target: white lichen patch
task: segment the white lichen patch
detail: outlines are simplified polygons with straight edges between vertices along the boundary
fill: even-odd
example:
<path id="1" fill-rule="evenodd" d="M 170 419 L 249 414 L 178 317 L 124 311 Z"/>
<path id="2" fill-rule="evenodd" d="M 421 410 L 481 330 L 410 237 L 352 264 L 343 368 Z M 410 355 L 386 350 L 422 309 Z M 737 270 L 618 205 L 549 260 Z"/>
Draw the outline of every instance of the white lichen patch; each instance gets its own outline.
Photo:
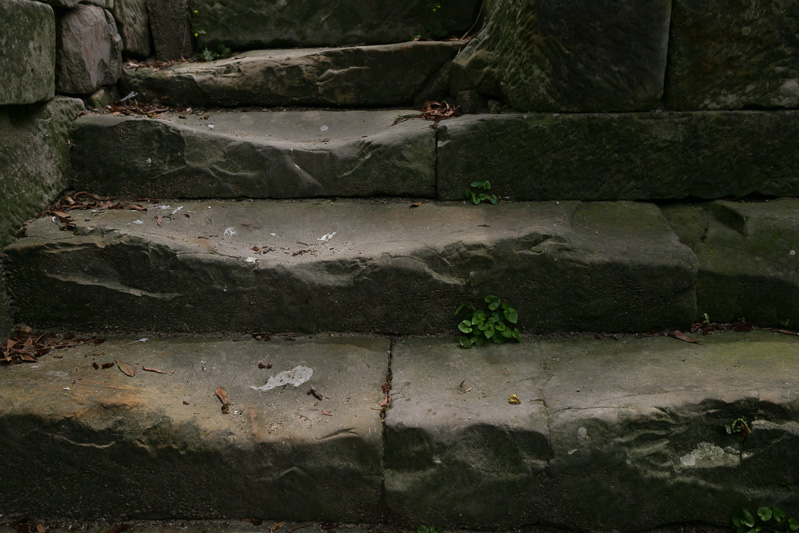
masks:
<path id="1" fill-rule="evenodd" d="M 708 468 L 722 466 L 737 466 L 740 462 L 740 458 L 737 452 L 733 449 L 729 447 L 725 449 L 708 442 L 700 442 L 695 449 L 679 458 L 681 465 L 687 467 Z"/>

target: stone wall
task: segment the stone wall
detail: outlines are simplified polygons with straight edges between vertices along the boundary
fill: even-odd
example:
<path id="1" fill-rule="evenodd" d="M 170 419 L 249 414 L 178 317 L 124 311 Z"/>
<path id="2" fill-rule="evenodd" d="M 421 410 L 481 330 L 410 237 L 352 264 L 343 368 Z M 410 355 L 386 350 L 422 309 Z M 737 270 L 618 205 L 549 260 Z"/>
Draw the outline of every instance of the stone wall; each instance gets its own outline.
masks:
<path id="1" fill-rule="evenodd" d="M 502 101 L 519 111 L 572 112 L 645 111 L 664 109 L 678 111 L 756 109 L 797 109 L 799 103 L 799 0 L 780 0 L 737 2 L 730 0 L 594 0 L 588 3 L 559 0 L 485 0 L 483 10 L 487 25 L 456 59 L 451 87 L 453 95 L 472 89 Z"/>

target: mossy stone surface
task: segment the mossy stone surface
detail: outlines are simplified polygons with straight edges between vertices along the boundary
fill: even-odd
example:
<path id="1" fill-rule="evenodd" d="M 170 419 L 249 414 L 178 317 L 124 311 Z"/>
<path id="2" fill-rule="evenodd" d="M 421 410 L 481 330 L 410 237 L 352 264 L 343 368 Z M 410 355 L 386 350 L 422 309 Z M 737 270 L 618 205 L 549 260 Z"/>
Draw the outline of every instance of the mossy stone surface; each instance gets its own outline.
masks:
<path id="1" fill-rule="evenodd" d="M 55 14 L 50 6 L 36 1 L 22 0 L 3 0 L 0 4 L 0 18 L 3 22 L 0 41 L 0 105 L 20 105 L 36 103 L 51 99 L 55 93 L 56 39 Z"/>

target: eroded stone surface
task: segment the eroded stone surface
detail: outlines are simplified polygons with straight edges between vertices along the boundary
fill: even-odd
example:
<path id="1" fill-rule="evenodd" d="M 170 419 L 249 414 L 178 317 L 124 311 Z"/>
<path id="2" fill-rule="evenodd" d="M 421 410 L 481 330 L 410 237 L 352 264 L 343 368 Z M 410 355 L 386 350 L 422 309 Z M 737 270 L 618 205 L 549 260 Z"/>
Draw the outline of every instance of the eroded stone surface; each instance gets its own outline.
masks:
<path id="1" fill-rule="evenodd" d="M 104 85 L 114 85 L 119 78 L 121 66 L 121 41 L 112 14 L 99 6 L 78 5 L 60 18 L 58 36 L 57 81 L 58 91 L 69 94 L 91 94 Z"/>
<path id="2" fill-rule="evenodd" d="M 442 121 L 438 129 L 438 155 L 439 199 L 461 199 L 470 182 L 490 180 L 493 192 L 519 200 L 564 200 L 660 199 L 741 197 L 755 194 L 771 196 L 799 195 L 799 153 L 794 145 L 799 132 L 799 111 L 779 112 L 734 112 L 611 114 L 520 114 L 468 116 Z"/>
<path id="3" fill-rule="evenodd" d="M 151 37 L 149 15 L 147 9 L 146 0 L 116 0 L 112 11 L 123 45 L 123 54 L 130 57 L 145 58 L 151 54 Z"/>
<path id="4" fill-rule="evenodd" d="M 0 18 L 3 22 L 3 30 L 0 35 L 0 105 L 16 105 L 36 103 L 53 98 L 55 91 L 55 60 L 56 56 L 55 17 L 52 8 L 38 2 L 25 0 L 7 0 L 0 3 Z"/>
<path id="5" fill-rule="evenodd" d="M 124 69 L 124 89 L 139 93 L 140 99 L 185 105 L 230 107 L 250 105 L 267 106 L 310 105 L 373 107 L 377 106 L 410 105 L 447 93 L 448 69 L 462 42 L 412 42 L 384 45 L 321 49 L 254 50 L 216 61 L 179 64 L 169 68 L 156 70 L 149 68 Z"/>
<path id="6" fill-rule="evenodd" d="M 697 308 L 700 313 L 707 313 L 713 321 L 728 322 L 744 318 L 760 325 L 796 327 L 799 323 L 799 202 L 795 199 L 782 199 L 774 201 L 738 203 L 720 200 L 709 204 L 665 207 L 664 212 L 683 242 L 694 250 L 699 261 L 699 271 L 697 285 Z"/>
<path id="7" fill-rule="evenodd" d="M 426 120 L 411 120 L 395 123 L 399 115 L 411 116 L 419 112 L 411 111 L 362 111 L 342 112 L 320 111 L 275 113 L 269 112 L 251 112 L 215 113 L 210 116 L 164 114 L 165 120 L 147 120 L 108 116 L 88 116 L 80 119 L 73 130 L 73 163 L 78 170 L 77 187 L 99 193 L 154 197 L 235 198 L 293 198 L 327 196 L 401 195 L 431 197 L 435 196 L 435 133 Z M 111 152 L 118 154 L 115 158 L 104 157 Z"/>
<path id="8" fill-rule="evenodd" d="M 408 201 L 310 201 L 172 202 L 166 207 L 149 204 L 147 212 L 113 210 L 90 215 L 75 214 L 75 233 L 61 231 L 50 218 L 35 220 L 27 227 L 27 235 L 6 249 L 11 291 L 25 298 L 18 300 L 18 319 L 45 327 L 68 326 L 76 330 L 237 331 L 264 329 L 271 331 L 351 331 L 415 334 L 453 331 L 453 311 L 461 304 L 494 294 L 511 302 L 521 315 L 520 327 L 527 331 L 640 331 L 686 324 L 696 315 L 695 292 L 696 261 L 689 249 L 680 243 L 658 209 L 654 205 L 627 203 L 512 203 L 489 206 L 426 203 L 410 210 Z"/>
<path id="9" fill-rule="evenodd" d="M 290 2 L 263 2 L 259 0 L 192 0 L 192 27 L 195 32 L 204 31 L 198 38 L 201 47 L 214 48 L 221 43 L 238 50 L 286 47 L 335 46 L 358 44 L 378 44 L 402 42 L 418 37 L 437 39 L 462 35 L 475 23 L 479 2 L 476 0 L 441 0 L 434 2 L 423 0 L 409 0 L 401 2 L 386 2 L 382 0 L 348 0 L 333 2 L 319 2 L 315 0 L 297 0 Z"/>
<path id="10" fill-rule="evenodd" d="M 649 110 L 655 108 L 663 93 L 671 6 L 670 0 L 600 0 L 587 3 L 561 0 L 539 0 L 523 2 L 487 0 L 484 7 L 488 20 L 487 26 L 454 62 L 452 93 L 473 88 L 506 101 L 519 111 L 568 111 L 585 112 Z"/>
<path id="11" fill-rule="evenodd" d="M 2 513 L 28 513 L 40 516 L 169 518 L 190 516 L 198 518 L 287 517 L 306 520 L 380 520 L 382 433 L 379 404 L 387 365 L 388 340 L 342 337 L 335 338 L 257 341 L 249 337 L 238 342 L 228 339 L 117 339 L 50 354 L 38 364 L 0 367 L 3 385 L 0 391 L 0 441 L 7 453 L 27 456 L 25 461 L 5 461 L 0 486 Z M 260 392 L 250 386 L 263 384 L 271 376 L 300 364 L 314 368 L 313 376 L 305 385 Z M 134 367 L 136 374 L 130 378 L 115 368 L 93 368 L 117 359 Z M 230 402 L 230 413 L 224 414 L 215 391 L 223 386 Z M 48 498 L 31 498 L 18 488 L 22 484 Z M 312 385 L 324 399 L 306 394 Z M 165 374 L 144 371 L 144 367 L 162 370 Z"/>
<path id="12" fill-rule="evenodd" d="M 719 333 L 702 338 L 701 346 L 663 337 L 524 339 L 526 343 L 461 350 L 455 338 L 406 340 L 395 344 L 392 357 L 393 399 L 386 420 L 386 499 L 391 517 L 405 523 L 440 522 L 472 528 L 512 527 L 537 522 L 590 530 L 641 530 L 664 524 L 694 520 L 727 525 L 730 509 L 751 504 L 751 490 L 790 509 L 799 506 L 794 490 L 796 450 L 789 447 L 799 438 L 797 399 L 799 347 L 795 337 L 764 331 L 747 333 Z M 727 434 L 723 426 L 742 416 L 756 429 L 746 440 Z M 514 406 L 507 401 L 515 393 L 523 403 Z"/>
<path id="13" fill-rule="evenodd" d="M 799 0 L 775 0 L 767 2 L 732 3 L 721 0 L 674 0 L 666 98 L 667 106 L 672 109 L 691 110 L 757 108 L 799 108 L 799 33 L 795 30 L 799 24 Z"/>
<path id="14" fill-rule="evenodd" d="M 190 25 L 189 9 L 187 0 L 145 0 L 149 16 L 154 48 L 157 58 L 161 60 L 175 60 L 191 58 L 194 54 L 194 41 Z"/>

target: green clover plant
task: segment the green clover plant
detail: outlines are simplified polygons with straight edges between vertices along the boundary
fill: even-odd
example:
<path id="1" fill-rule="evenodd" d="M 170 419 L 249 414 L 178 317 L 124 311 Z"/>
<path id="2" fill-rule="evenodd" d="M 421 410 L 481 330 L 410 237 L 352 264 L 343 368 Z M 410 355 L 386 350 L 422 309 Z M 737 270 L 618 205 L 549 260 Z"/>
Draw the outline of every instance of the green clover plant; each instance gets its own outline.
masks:
<path id="1" fill-rule="evenodd" d="M 733 513 L 732 520 L 733 527 L 737 533 L 751 533 L 770 532 L 793 533 L 799 531 L 799 521 L 791 517 L 787 517 L 785 512 L 776 506 L 760 506 L 756 512 L 756 516 L 744 508 L 739 509 Z"/>
<path id="2" fill-rule="evenodd" d="M 482 182 L 478 181 L 472 182 L 469 189 L 465 191 L 466 198 L 471 200 L 476 206 L 483 201 L 487 201 L 495 205 L 498 203 L 499 199 L 496 194 L 489 195 L 482 191 L 489 191 L 491 188 L 490 182 L 487 180 Z"/>
<path id="3" fill-rule="evenodd" d="M 455 317 L 461 315 L 462 311 L 466 310 L 463 320 L 459 322 L 457 327 L 463 334 L 459 339 L 460 345 L 464 348 L 469 348 L 473 345 L 480 346 L 489 341 L 499 344 L 513 340 L 523 342 L 518 328 L 511 326 L 516 324 L 518 320 L 518 315 L 516 310 L 505 303 L 504 304 L 498 296 L 490 295 L 483 300 L 488 304 L 488 310 L 477 308 L 469 303 L 459 306 L 455 313 Z"/>

